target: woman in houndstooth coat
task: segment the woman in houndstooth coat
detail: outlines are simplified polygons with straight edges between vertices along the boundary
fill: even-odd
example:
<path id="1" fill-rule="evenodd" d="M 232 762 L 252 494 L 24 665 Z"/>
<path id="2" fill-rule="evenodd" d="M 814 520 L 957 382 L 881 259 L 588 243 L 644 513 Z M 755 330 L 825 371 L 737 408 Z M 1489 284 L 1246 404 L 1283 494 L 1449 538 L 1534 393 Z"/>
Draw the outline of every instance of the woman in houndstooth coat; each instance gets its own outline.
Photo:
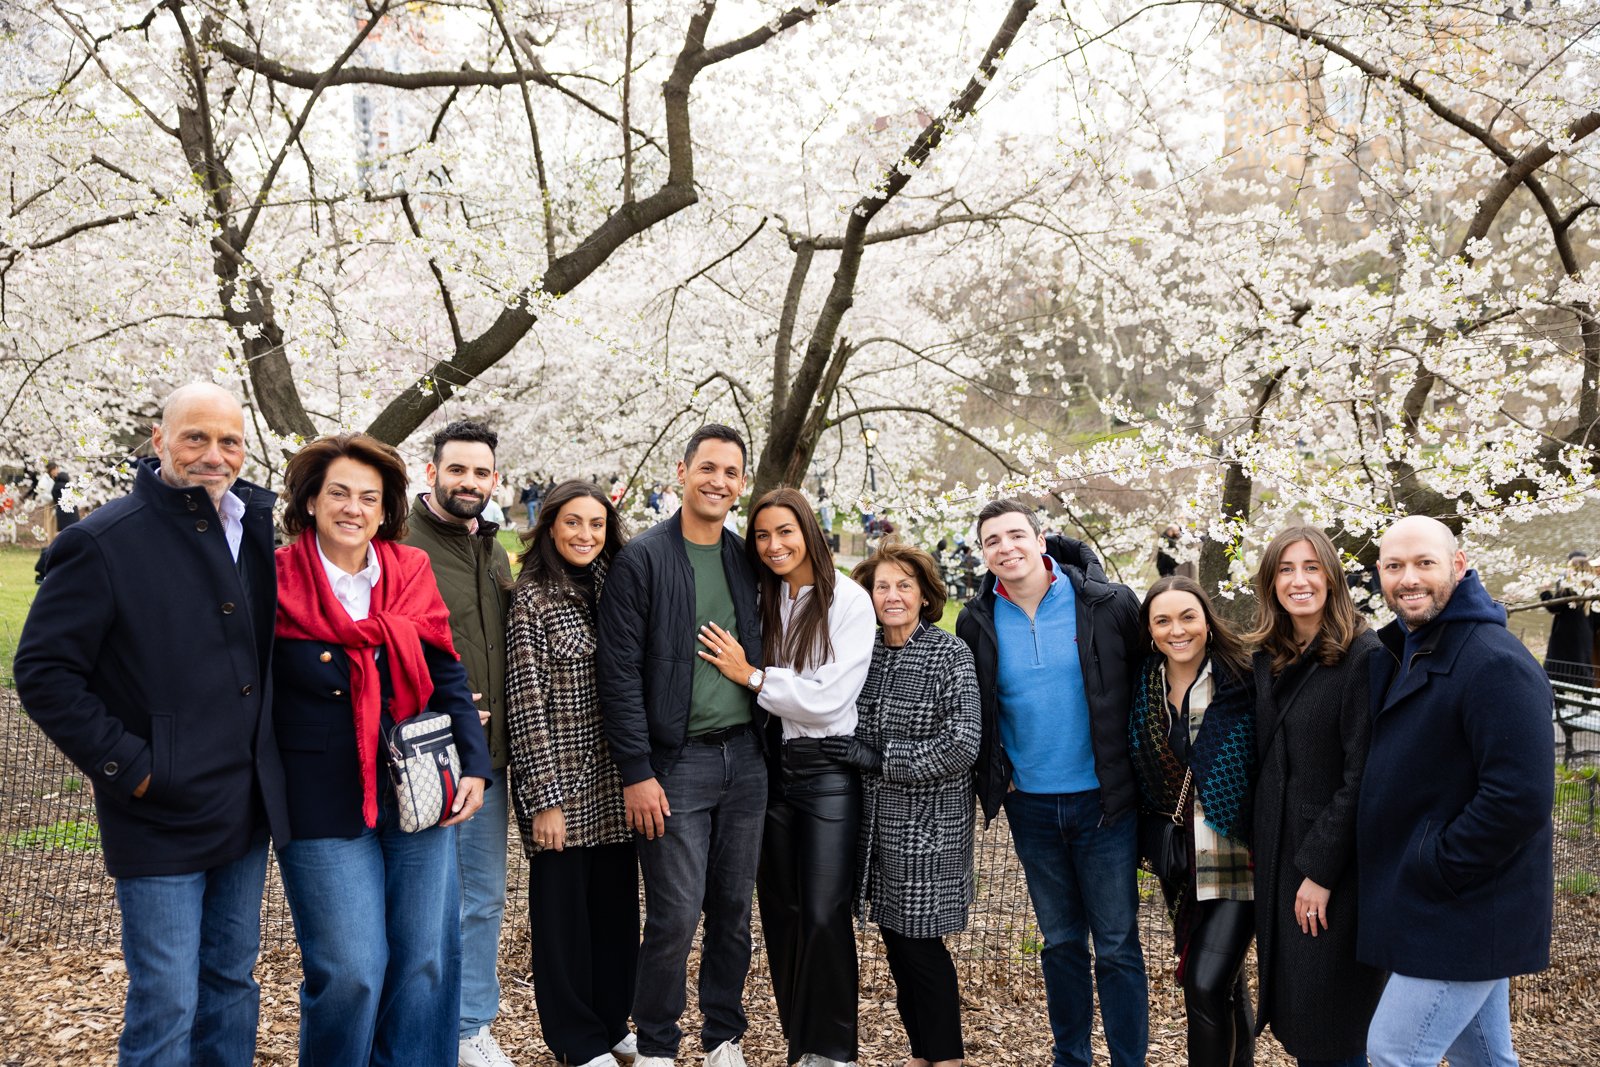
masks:
<path id="1" fill-rule="evenodd" d="M 936 561 L 924 550 L 889 540 L 852 575 L 871 595 L 880 627 L 867 680 L 860 695 L 855 741 L 864 762 L 878 767 L 863 774 L 863 808 L 859 846 L 857 911 L 879 924 L 897 989 L 897 1006 L 909 1038 L 912 1065 L 959 1065 L 964 1055 L 956 974 L 942 936 L 965 929 L 974 892 L 973 858 L 975 807 L 971 773 L 980 742 L 980 704 L 972 654 L 963 642 L 933 625 L 942 615 L 946 594 Z"/>
<path id="2" fill-rule="evenodd" d="M 608 564 L 625 539 L 617 513 L 605 494 L 589 482 L 567 481 L 546 495 L 534 527 L 526 534 L 507 627 L 507 698 L 512 796 L 524 849 L 529 859 L 529 899 L 532 975 L 543 1037 L 559 1062 L 590 1067 L 613 1064 L 612 1051 L 631 1053 L 634 1038 L 628 1031 L 639 939 L 637 859 L 625 816 L 620 776 L 604 738 L 596 676 L 596 609 Z"/>

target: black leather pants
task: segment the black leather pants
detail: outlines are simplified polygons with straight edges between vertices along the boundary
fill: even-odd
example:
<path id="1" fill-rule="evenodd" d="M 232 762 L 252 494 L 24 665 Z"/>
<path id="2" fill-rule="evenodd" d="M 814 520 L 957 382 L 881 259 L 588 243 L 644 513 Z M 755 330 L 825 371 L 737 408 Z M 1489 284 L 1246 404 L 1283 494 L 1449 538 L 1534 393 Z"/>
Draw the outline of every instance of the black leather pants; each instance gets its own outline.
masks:
<path id="1" fill-rule="evenodd" d="M 857 1059 L 858 962 L 850 911 L 862 797 L 856 771 L 823 755 L 813 739 L 796 738 L 782 745 L 780 781 L 769 802 L 757 881 L 757 898 L 775 996 L 791 1064 L 807 1052 L 846 1062 Z"/>
<path id="2" fill-rule="evenodd" d="M 1243 967 L 1254 930 L 1252 901 L 1210 900 L 1198 903 L 1195 924 L 1188 947 L 1183 982 L 1187 1021 L 1189 1067 L 1245 1067 L 1253 1063 L 1254 1029 Z"/>

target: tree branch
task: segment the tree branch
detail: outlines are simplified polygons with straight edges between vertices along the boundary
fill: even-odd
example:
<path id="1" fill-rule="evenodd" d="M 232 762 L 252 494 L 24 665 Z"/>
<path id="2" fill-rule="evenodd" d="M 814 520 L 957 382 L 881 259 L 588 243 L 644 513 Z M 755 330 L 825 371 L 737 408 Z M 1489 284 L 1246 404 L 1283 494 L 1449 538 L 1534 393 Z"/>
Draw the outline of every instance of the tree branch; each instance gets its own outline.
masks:
<path id="1" fill-rule="evenodd" d="M 297 119 L 264 176 L 250 212 L 239 232 L 239 248 L 248 240 L 277 175 L 292 145 L 296 142 L 305 126 L 317 101 L 339 70 L 359 48 L 388 11 L 391 0 L 385 0 L 373 11 L 334 63 L 312 87 Z"/>
<path id="2" fill-rule="evenodd" d="M 796 321 L 805 283 L 814 255 L 814 245 L 807 243 L 791 244 L 795 257 L 780 314 L 777 336 L 774 345 L 771 409 L 771 423 L 775 424 L 788 403 L 790 375 L 789 371 Z"/>
<path id="3" fill-rule="evenodd" d="M 715 0 L 706 0 L 690 18 L 683 45 L 662 88 L 667 132 L 668 174 L 658 190 L 638 201 L 619 205 L 573 250 L 552 260 L 539 283 L 525 291 L 522 299 L 503 310 L 486 330 L 459 346 L 450 358 L 436 362 L 430 371 L 393 399 L 367 428 L 369 432 L 388 443 L 402 442 L 458 388 L 474 380 L 506 355 L 526 335 L 537 319 L 530 305 L 540 295 L 559 296 L 571 291 L 604 263 L 623 243 L 698 201 L 695 179 L 689 93 L 695 78 L 704 68 L 749 48 L 714 55 L 704 47 L 705 35 L 717 8 Z M 780 18 L 776 29 L 770 24 L 750 36 L 752 48 L 781 30 L 812 18 L 817 12 L 796 7 Z"/>
<path id="4" fill-rule="evenodd" d="M 811 415 L 811 407 L 835 349 L 835 339 L 845 314 L 853 306 L 855 286 L 871 221 L 899 193 L 942 141 L 948 129 L 970 116 L 996 73 L 1001 60 L 1036 5 L 1037 0 L 1013 0 L 968 82 L 938 117 L 931 119 L 914 139 L 900 160 L 884 174 L 876 188 L 858 199 L 846 225 L 832 285 L 819 313 L 800 367 L 791 386 L 788 405 L 774 419 L 758 466 L 755 487 L 758 494 L 790 478 L 796 468 L 803 473 L 816 443 L 803 438 L 807 424 L 820 425 Z"/>
<path id="5" fill-rule="evenodd" d="M 518 86 L 529 130 L 540 196 L 545 239 L 546 264 L 556 259 L 552 200 L 542 150 L 538 128 L 528 87 L 528 80 L 519 81 Z M 500 0 L 486 0 L 488 6 L 507 46 L 514 67 L 520 76 L 524 71 L 517 53 L 517 44 L 513 39 L 503 17 Z"/>
<path id="6" fill-rule="evenodd" d="M 930 419 L 975 445 L 1002 464 L 1009 473 L 1023 473 L 1022 469 L 1012 460 L 965 427 L 927 407 L 902 405 L 882 404 L 856 407 L 826 420 L 822 429 L 831 429 L 848 421 L 862 419 L 869 415 L 889 412 L 912 414 Z"/>
<path id="7" fill-rule="evenodd" d="M 235 66 L 252 71 L 274 82 L 296 88 L 312 89 L 331 72 L 330 86 L 365 85 L 410 90 L 434 88 L 506 88 L 530 82 L 552 89 L 612 124 L 619 122 L 618 117 L 561 83 L 560 79 L 537 66 L 530 70 L 480 71 L 465 64 L 458 70 L 402 73 L 367 67 L 345 67 L 336 71 L 313 72 L 295 68 L 231 41 L 220 39 L 210 46 Z M 661 145 L 647 132 L 635 128 L 633 132 L 642 141 L 661 151 Z"/>
<path id="8" fill-rule="evenodd" d="M 454 345 L 459 349 L 464 341 L 463 336 L 451 293 L 443 273 L 431 252 L 428 256 L 428 265 L 435 278 L 450 328 Z M 419 240 L 424 239 L 421 227 L 412 207 L 409 194 L 402 194 L 400 198 L 401 207 L 412 232 Z"/>

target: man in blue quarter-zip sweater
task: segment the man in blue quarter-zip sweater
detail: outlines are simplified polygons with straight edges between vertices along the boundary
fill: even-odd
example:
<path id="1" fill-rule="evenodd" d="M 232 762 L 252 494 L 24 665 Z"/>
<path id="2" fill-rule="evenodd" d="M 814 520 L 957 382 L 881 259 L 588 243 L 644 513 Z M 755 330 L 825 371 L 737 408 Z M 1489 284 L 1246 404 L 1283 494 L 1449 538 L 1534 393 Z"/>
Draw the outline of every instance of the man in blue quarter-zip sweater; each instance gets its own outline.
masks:
<path id="1" fill-rule="evenodd" d="M 1148 993 L 1137 927 L 1135 788 L 1127 747 L 1127 727 L 1133 689 L 1144 645 L 1137 598 L 1126 586 L 1108 581 L 1095 555 L 1084 544 L 1058 536 L 1044 537 L 1035 513 L 1020 501 L 1001 499 L 987 504 L 978 515 L 978 537 L 988 572 L 977 596 L 961 611 L 956 632 L 974 652 L 982 702 L 982 735 L 974 783 L 987 822 L 1004 806 L 1045 944 L 1041 955 L 1056 1067 L 1089 1067 L 1094 990 L 1097 985 L 1112 1067 L 1144 1065 L 1148 1042 Z M 1091 932 L 1095 947 L 1092 982 L 1089 946 Z"/>
<path id="2" fill-rule="evenodd" d="M 1554 783 L 1551 688 L 1535 659 L 1506 627 L 1506 612 L 1489 597 L 1449 529 L 1433 518 L 1410 516 L 1394 524 L 1381 539 L 1378 564 L 1383 596 L 1397 619 L 1377 634 L 1385 647 L 1373 652 L 1371 674 L 1372 735 L 1358 805 L 1359 925 L 1357 951 L 1360 961 L 1392 973 L 1368 1030 L 1368 1056 L 1374 1067 L 1435 1067 L 1446 1054 L 1453 1067 L 1509 1067 L 1517 1062 L 1510 1038 L 1509 977 L 1547 968 L 1553 909 L 1552 814 Z"/>

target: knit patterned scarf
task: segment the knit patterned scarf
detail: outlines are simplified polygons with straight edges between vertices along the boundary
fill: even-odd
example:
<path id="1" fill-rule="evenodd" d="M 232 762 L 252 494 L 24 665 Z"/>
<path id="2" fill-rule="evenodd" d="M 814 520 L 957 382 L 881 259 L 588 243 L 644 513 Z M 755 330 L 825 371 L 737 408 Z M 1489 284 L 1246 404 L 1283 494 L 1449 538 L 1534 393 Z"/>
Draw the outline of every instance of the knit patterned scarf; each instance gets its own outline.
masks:
<path id="1" fill-rule="evenodd" d="M 1238 678 L 1219 661 L 1212 658 L 1213 696 L 1190 751 L 1190 766 L 1194 773 L 1194 787 L 1208 824 L 1221 835 L 1247 842 L 1251 820 L 1250 803 L 1255 770 L 1253 699 L 1247 679 Z M 1143 664 L 1130 721 L 1130 752 L 1144 810 L 1169 813 L 1175 809 L 1185 770 L 1170 746 L 1167 734 L 1167 698 L 1163 682 L 1162 655 L 1152 653 Z"/>

